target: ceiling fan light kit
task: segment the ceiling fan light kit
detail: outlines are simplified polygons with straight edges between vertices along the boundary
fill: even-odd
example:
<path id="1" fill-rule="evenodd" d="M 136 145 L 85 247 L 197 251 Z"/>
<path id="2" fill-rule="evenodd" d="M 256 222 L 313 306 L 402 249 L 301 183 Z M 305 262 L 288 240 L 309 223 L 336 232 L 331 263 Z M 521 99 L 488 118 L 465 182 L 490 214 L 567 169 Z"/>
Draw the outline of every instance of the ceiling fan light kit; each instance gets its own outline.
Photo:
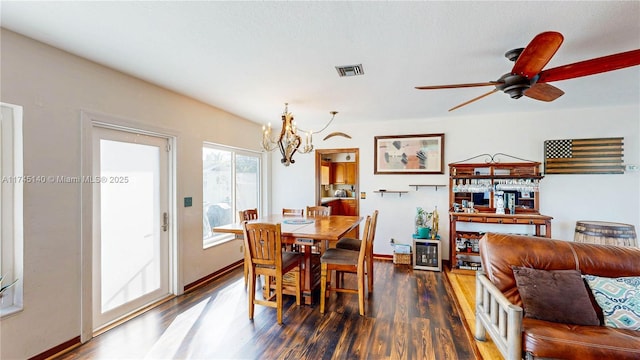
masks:
<path id="1" fill-rule="evenodd" d="M 481 83 L 474 83 L 428 86 L 420 86 L 415 88 L 421 90 L 430 90 L 488 86 L 495 86 L 494 90 L 472 99 L 449 109 L 451 111 L 481 99 L 498 91 L 502 91 L 514 99 L 518 99 L 524 95 L 535 100 L 548 102 L 553 101 L 564 94 L 562 90 L 547 83 L 550 82 L 571 79 L 625 68 L 640 65 L 640 49 L 609 55 L 543 70 L 547 64 L 555 54 L 564 40 L 563 35 L 558 32 L 549 31 L 536 35 L 526 48 L 519 48 L 507 51 L 504 56 L 515 63 L 510 73 L 504 74 L 496 81 Z"/>
<path id="2" fill-rule="evenodd" d="M 515 62 L 524 49 L 525 48 L 516 48 L 518 49 L 513 49 L 505 53 L 505 57 L 509 60 Z"/>

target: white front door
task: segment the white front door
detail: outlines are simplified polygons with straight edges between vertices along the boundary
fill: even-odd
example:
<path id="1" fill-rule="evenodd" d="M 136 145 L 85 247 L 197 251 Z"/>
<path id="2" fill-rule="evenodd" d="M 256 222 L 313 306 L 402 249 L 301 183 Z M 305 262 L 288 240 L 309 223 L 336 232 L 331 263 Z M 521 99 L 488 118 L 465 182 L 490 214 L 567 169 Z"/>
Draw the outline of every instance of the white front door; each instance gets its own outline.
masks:
<path id="1" fill-rule="evenodd" d="M 93 130 L 93 170 L 91 179 L 84 179 L 93 183 L 93 326 L 94 331 L 170 294 L 169 235 L 169 147 L 167 138 L 95 126 Z"/>

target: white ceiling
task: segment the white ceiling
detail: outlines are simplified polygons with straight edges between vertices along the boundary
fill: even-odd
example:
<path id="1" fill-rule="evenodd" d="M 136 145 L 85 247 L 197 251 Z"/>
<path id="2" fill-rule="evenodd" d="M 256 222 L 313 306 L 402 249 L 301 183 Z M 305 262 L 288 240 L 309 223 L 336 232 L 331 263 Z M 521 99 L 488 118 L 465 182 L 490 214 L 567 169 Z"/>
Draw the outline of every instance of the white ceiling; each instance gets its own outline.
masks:
<path id="1" fill-rule="evenodd" d="M 640 103 L 640 67 L 553 83 L 567 93 L 552 103 L 539 102 L 525 97 L 514 101 L 501 92 L 450 113 L 446 109 L 489 91 L 491 87 L 425 91 L 415 90 L 413 86 L 490 81 L 509 71 L 513 65 L 503 55 L 507 50 L 525 46 L 538 33 L 550 30 L 562 32 L 566 40 L 546 68 L 640 48 L 640 1 L 566 2 L 514 2 L 492 1 L 464 2 L 59 2 L 6 2 L 0 4 L 1 26 L 220 108 L 259 123 L 278 122 L 285 101 L 301 128 L 320 128 L 329 118 L 329 110 L 340 111 L 334 122 L 382 121 L 398 119 L 467 116 L 504 112 L 535 111 Z M 334 66 L 360 64 L 364 67 L 364 76 L 339 78 Z"/>

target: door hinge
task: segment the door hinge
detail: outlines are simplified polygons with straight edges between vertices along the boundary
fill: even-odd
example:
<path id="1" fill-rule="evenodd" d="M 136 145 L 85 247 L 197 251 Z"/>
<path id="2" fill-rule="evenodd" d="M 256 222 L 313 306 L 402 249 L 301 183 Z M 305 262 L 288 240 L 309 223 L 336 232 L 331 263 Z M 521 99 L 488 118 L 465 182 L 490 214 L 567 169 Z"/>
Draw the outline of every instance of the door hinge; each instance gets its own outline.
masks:
<path id="1" fill-rule="evenodd" d="M 169 221 L 168 214 L 169 213 L 165 212 L 163 214 L 163 220 L 162 231 L 166 232 L 167 231 L 169 226 Z"/>
<path id="2" fill-rule="evenodd" d="M 166 151 L 169 152 L 171 151 L 171 145 L 172 144 L 168 143 L 166 145 Z"/>

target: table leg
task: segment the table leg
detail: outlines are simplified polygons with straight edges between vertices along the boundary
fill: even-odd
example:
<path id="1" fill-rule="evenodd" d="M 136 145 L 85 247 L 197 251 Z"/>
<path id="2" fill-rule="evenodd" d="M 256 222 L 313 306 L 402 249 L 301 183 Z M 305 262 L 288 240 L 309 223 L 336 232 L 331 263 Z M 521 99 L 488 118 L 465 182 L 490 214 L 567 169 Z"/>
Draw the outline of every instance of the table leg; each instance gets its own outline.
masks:
<path id="1" fill-rule="evenodd" d="M 304 258 L 303 256 L 304 264 L 304 274 L 302 287 L 303 291 L 304 303 L 308 305 L 312 305 L 312 288 L 313 284 L 312 277 L 312 264 L 311 260 L 312 256 L 311 246 L 305 244 L 304 249 Z"/>
<path id="2" fill-rule="evenodd" d="M 548 238 L 552 238 L 551 231 L 551 222 L 549 221 L 545 221 L 545 236 Z"/>

